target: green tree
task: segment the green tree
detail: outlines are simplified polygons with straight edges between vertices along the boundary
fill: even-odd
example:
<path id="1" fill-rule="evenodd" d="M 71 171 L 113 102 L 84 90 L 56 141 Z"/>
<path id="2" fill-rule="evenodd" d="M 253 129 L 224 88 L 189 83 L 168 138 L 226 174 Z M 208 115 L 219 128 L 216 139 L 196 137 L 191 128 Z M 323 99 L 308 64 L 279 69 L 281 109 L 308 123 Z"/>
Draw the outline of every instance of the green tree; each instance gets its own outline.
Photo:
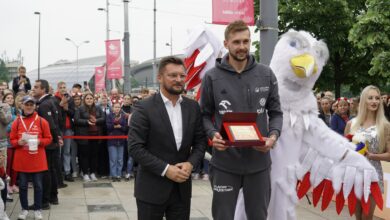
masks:
<path id="1" fill-rule="evenodd" d="M 378 81 L 376 84 L 383 88 L 388 88 L 385 90 L 389 91 L 390 77 L 389 79 L 390 73 L 390 1 L 386 0 L 366 0 L 367 10 L 356 18 L 358 21 L 349 32 L 349 40 L 352 41 L 355 46 L 360 49 L 371 52 L 373 56 L 370 62 L 371 66 L 368 74 L 374 77 L 385 78 L 386 80 Z"/>
<path id="2" fill-rule="evenodd" d="M 364 50 L 356 47 L 348 40 L 349 31 L 357 21 L 357 17 L 362 11 L 366 11 L 365 0 L 288 0 L 284 1 L 279 1 L 279 24 L 280 34 L 286 33 L 289 29 L 302 30 L 309 32 L 318 39 L 323 39 L 328 45 L 330 56 L 328 63 L 325 67 L 316 85 L 317 89 L 321 90 L 330 89 L 334 90 L 339 98 L 342 85 L 349 85 L 352 92 L 356 94 L 367 84 L 375 82 L 378 80 L 371 77 L 368 73 L 370 61 L 372 57 L 372 53 L 368 53 Z M 260 0 L 255 0 L 257 5 Z"/>
<path id="3" fill-rule="evenodd" d="M 8 69 L 7 69 L 5 64 L 3 60 L 0 59 L 0 81 L 3 81 L 8 82 L 12 79 L 10 79 L 10 75 Z"/>

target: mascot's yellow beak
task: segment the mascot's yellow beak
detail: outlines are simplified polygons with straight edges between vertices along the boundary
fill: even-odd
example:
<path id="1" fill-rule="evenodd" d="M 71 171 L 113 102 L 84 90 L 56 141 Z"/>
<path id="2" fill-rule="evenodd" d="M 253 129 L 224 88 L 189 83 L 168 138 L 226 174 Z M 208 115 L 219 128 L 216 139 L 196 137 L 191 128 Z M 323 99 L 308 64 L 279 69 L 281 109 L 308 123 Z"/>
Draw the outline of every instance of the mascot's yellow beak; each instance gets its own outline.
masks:
<path id="1" fill-rule="evenodd" d="M 294 72 L 297 77 L 302 78 L 308 77 L 312 75 L 317 73 L 317 65 L 315 61 L 314 57 L 308 54 L 304 54 L 302 55 L 296 56 L 290 59 L 290 63 L 292 68 Z"/>

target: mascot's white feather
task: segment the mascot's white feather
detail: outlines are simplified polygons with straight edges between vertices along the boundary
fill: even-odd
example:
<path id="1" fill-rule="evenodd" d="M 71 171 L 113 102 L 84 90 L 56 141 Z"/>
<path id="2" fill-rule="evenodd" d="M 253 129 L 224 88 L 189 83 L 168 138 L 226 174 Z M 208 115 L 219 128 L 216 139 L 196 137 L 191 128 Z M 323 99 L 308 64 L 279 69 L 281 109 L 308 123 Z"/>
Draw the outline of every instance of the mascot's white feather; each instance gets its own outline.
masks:
<path id="1" fill-rule="evenodd" d="M 325 43 L 317 40 L 307 32 L 290 30 L 281 37 L 276 46 L 270 66 L 278 80 L 280 100 L 284 119 L 281 135 L 275 147 L 271 152 L 272 163 L 271 174 L 271 182 L 272 190 L 270 203 L 268 211 L 268 219 L 279 220 L 296 219 L 295 208 L 299 198 L 303 197 L 310 188 L 310 185 L 314 187 L 313 199 L 314 205 L 317 205 L 319 198 L 322 197 L 322 210 L 326 209 L 334 193 L 337 195 L 337 212 L 340 213 L 344 205 L 345 200 L 349 200 L 349 209 L 351 216 L 355 210 L 356 199 L 361 200 L 364 212 L 368 212 L 369 206 L 368 199 L 371 192 L 379 207 L 383 208 L 383 201 L 379 190 L 377 173 L 365 157 L 354 151 L 356 147 L 345 138 L 329 129 L 323 121 L 318 118 L 318 109 L 316 99 L 312 91 L 313 87 L 329 57 L 329 53 Z M 244 210 L 243 197 L 241 193 L 237 203 L 235 220 L 246 220 L 246 215 Z M 297 191 L 298 180 L 300 184 Z"/>

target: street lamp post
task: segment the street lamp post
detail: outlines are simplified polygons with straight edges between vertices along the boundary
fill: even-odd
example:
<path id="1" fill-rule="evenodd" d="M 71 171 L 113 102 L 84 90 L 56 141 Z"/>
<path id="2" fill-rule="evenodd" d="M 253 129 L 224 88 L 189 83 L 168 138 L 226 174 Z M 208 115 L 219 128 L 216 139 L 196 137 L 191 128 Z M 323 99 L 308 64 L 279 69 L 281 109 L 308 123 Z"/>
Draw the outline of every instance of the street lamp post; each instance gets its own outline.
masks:
<path id="1" fill-rule="evenodd" d="M 104 11 L 106 14 L 106 40 L 108 41 L 110 39 L 109 32 L 110 31 L 109 28 L 109 0 L 106 0 L 106 8 L 98 8 L 99 11 Z M 112 79 L 112 89 L 116 88 L 115 87 L 115 79 Z M 106 62 L 105 75 L 106 77 L 107 75 L 107 64 Z"/>
<path id="2" fill-rule="evenodd" d="M 156 10 L 157 12 L 156 5 L 156 0 L 154 0 L 153 19 L 154 17 L 153 22 L 153 63 L 152 61 L 153 69 L 152 84 L 153 86 L 151 87 L 155 88 L 155 85 L 157 88 L 157 69 L 156 64 L 157 66 L 156 59 Z"/>
<path id="3" fill-rule="evenodd" d="M 65 38 L 65 40 L 70 41 L 76 48 L 76 70 L 77 76 L 76 81 L 78 81 L 79 71 L 79 65 L 78 52 L 79 48 L 81 45 L 89 43 L 89 41 L 87 40 L 82 42 L 78 44 L 77 44 L 72 40 L 69 38 Z"/>
<path id="4" fill-rule="evenodd" d="M 123 0 L 124 6 L 124 39 L 123 37 L 124 45 L 124 81 L 125 83 L 124 90 L 128 88 L 128 91 L 125 92 L 131 93 L 132 88 L 131 87 L 131 82 L 130 63 L 130 44 L 129 23 L 129 19 L 128 6 L 129 0 Z"/>
<path id="5" fill-rule="evenodd" d="M 34 12 L 34 14 L 39 16 L 38 34 L 38 81 L 40 78 L 40 37 L 41 21 L 41 13 L 39 12 Z"/>

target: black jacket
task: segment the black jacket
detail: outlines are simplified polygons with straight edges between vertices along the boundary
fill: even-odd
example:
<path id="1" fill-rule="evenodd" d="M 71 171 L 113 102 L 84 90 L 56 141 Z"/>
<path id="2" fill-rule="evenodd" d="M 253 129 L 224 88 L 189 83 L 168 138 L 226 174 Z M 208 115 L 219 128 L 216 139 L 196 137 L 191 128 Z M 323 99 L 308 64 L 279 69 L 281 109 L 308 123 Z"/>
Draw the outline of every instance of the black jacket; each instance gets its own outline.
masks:
<path id="1" fill-rule="evenodd" d="M 54 102 L 52 95 L 48 94 L 38 100 L 37 105 L 37 111 L 39 116 L 47 120 L 49 124 L 50 128 L 50 131 L 53 139 L 52 144 L 48 145 L 45 149 L 53 149 L 60 146 L 58 145 L 59 141 L 59 136 L 63 136 L 59 126 L 59 112 Z"/>
<path id="2" fill-rule="evenodd" d="M 162 204 L 168 200 L 172 191 L 174 184 L 178 184 L 181 195 L 184 201 L 191 197 L 191 178 L 182 183 L 176 183 L 165 177 L 160 176 L 168 164 L 173 165 L 180 162 L 190 162 L 195 169 L 204 156 L 207 141 L 202 124 L 200 109 L 198 103 L 193 100 L 184 97 L 181 106 L 183 129 L 183 133 L 181 146 L 178 152 L 177 148 L 175 138 L 167 111 L 164 104 L 160 92 L 146 99 L 136 103 L 130 124 L 128 140 L 129 155 L 133 157 L 139 164 L 135 186 L 135 197 L 142 201 L 154 204 Z"/>
<path id="3" fill-rule="evenodd" d="M 20 76 L 18 76 L 13 79 L 13 81 L 12 88 L 14 92 L 15 96 L 20 90 L 19 89 L 20 84 L 19 86 Z M 26 92 L 27 93 L 30 89 L 31 91 L 31 85 L 30 81 L 28 77 L 25 77 L 27 82 L 24 86 L 24 92 Z"/>
<path id="4" fill-rule="evenodd" d="M 209 70 L 204 77 L 201 86 L 201 99 L 200 103 L 203 119 L 203 123 L 207 134 L 210 139 L 220 130 L 223 116 L 226 112 L 258 112 L 256 123 L 260 131 L 263 136 L 268 136 L 273 133 L 280 135 L 283 122 L 283 115 L 280 104 L 277 80 L 274 74 L 270 68 L 261 64 L 257 64 L 253 55 L 249 56 L 247 65 L 242 73 L 238 74 L 228 62 L 228 54 L 221 59 L 218 59 L 215 67 Z M 267 169 L 271 164 L 270 153 L 261 153 L 251 148 L 242 148 L 232 147 L 224 151 L 213 150 L 213 155 L 211 164 L 221 170 L 238 174 L 248 174 L 258 172 Z"/>
<path id="5" fill-rule="evenodd" d="M 60 106 L 61 98 L 57 96 L 53 96 L 56 106 L 59 111 L 59 125 L 62 132 L 64 132 L 66 128 L 66 117 L 69 117 L 71 125 L 71 128 L 73 128 L 73 120 L 75 112 L 75 108 L 73 100 L 70 96 L 68 99 L 68 110 L 66 110 L 62 107 Z"/>
<path id="6" fill-rule="evenodd" d="M 86 136 L 91 135 L 89 131 L 89 126 L 88 122 L 90 114 L 89 113 L 87 108 L 83 105 L 81 107 L 76 110 L 74 117 L 74 122 L 76 135 L 82 136 Z M 105 128 L 105 115 L 99 106 L 95 106 L 96 112 L 96 125 L 98 128 L 98 133 L 92 135 L 102 135 L 102 131 L 103 125 Z M 88 144 L 88 140 L 78 140 L 78 143 L 83 144 Z"/>

